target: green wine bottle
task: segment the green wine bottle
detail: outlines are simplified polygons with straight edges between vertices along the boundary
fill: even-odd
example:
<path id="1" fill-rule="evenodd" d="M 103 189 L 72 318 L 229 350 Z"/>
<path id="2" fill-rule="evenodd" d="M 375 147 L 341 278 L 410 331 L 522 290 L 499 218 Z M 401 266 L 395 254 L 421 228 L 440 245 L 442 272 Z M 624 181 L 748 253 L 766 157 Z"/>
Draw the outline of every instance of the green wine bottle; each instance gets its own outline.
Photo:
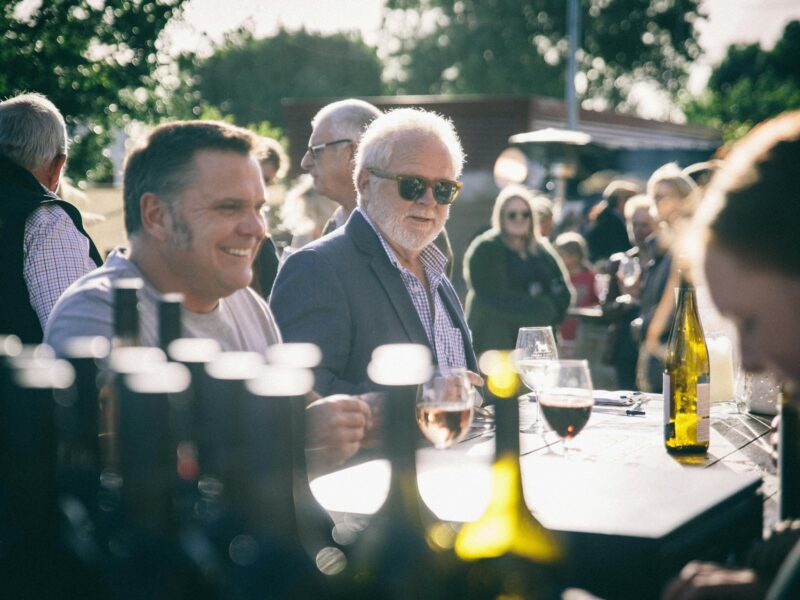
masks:
<path id="1" fill-rule="evenodd" d="M 696 297 L 694 288 L 681 271 L 676 310 L 669 338 L 663 381 L 664 415 L 664 438 L 667 451 L 671 453 L 705 453 L 709 446 L 710 424 L 709 420 L 710 400 L 710 363 L 704 335 L 698 312 Z"/>
<path id="2" fill-rule="evenodd" d="M 486 598 L 505 597 L 539 599 L 553 597 L 556 587 L 557 569 L 562 557 L 562 550 L 554 537 L 531 513 L 525 504 L 519 459 L 519 422 L 517 394 L 519 390 L 519 379 L 512 366 L 508 353 L 492 351 L 481 356 L 481 368 L 487 376 L 487 392 L 494 400 L 496 433 L 495 438 L 495 458 L 492 468 L 492 490 L 488 508 L 478 520 L 463 526 L 456 539 L 455 548 L 457 556 L 468 564 L 466 598 Z"/>

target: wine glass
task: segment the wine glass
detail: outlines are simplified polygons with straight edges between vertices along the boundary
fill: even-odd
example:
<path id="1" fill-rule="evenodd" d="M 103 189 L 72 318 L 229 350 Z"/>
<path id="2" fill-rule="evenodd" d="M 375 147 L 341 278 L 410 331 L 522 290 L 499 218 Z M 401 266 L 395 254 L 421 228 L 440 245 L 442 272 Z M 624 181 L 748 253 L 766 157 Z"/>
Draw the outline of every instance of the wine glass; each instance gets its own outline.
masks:
<path id="1" fill-rule="evenodd" d="M 641 269 L 638 257 L 627 257 L 619 263 L 617 274 L 623 290 L 626 293 L 631 293 L 631 291 L 639 280 L 641 273 Z"/>
<path id="2" fill-rule="evenodd" d="M 457 367 L 439 367 L 434 370 L 433 376 L 421 386 L 416 403 L 416 414 L 417 422 L 423 434 L 438 449 L 443 449 L 451 446 L 461 440 L 470 428 L 473 416 L 474 392 L 466 369 Z"/>
<path id="3" fill-rule="evenodd" d="M 597 273 L 594 278 L 594 291 L 601 305 L 605 304 L 608 295 L 611 277 L 608 273 Z"/>
<path id="4" fill-rule="evenodd" d="M 523 327 L 519 329 L 514 358 L 516 368 L 525 384 L 533 392 L 520 397 L 520 431 L 527 432 L 537 432 L 539 428 L 539 416 L 536 406 L 538 389 L 549 375 L 547 367 L 550 362 L 558 358 L 557 346 L 551 326 L 543 327 Z"/>
<path id="5" fill-rule="evenodd" d="M 550 428 L 556 432 L 563 442 L 564 456 L 569 454 L 571 450 L 571 442 L 585 426 L 589 420 L 594 402 L 592 382 L 587 360 L 561 360 L 551 362 L 549 369 L 550 376 L 539 391 L 539 403 L 540 409 Z"/>

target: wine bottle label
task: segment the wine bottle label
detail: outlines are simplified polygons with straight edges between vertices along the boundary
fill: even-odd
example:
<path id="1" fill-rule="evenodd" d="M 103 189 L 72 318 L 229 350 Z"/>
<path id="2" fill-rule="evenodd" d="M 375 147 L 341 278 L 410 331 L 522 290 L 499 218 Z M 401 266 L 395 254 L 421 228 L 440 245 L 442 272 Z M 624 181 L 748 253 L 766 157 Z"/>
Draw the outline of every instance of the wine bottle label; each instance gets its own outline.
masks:
<path id="1" fill-rule="evenodd" d="M 698 419 L 696 431 L 697 442 L 708 442 L 710 438 L 710 421 L 709 417 L 710 411 L 710 385 L 708 376 L 702 376 L 698 378 L 697 391 L 697 417 Z"/>

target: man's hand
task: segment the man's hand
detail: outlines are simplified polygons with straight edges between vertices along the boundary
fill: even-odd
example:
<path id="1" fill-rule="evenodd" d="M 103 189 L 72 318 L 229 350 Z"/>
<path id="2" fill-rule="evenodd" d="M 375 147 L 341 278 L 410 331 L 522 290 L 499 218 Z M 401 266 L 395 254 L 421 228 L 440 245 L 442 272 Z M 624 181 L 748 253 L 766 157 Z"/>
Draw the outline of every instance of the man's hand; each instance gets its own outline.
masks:
<path id="1" fill-rule="evenodd" d="M 758 600 L 764 597 L 765 591 L 758 581 L 756 573 L 751 569 L 728 569 L 717 564 L 694 561 L 685 566 L 678 577 L 669 584 L 663 593 L 662 600 Z"/>
<path id="2" fill-rule="evenodd" d="M 309 404 L 306 409 L 306 449 L 310 473 L 314 476 L 333 470 L 358 451 L 366 429 L 372 426 L 372 415 L 369 405 L 358 396 L 334 395 L 317 400 Z"/>

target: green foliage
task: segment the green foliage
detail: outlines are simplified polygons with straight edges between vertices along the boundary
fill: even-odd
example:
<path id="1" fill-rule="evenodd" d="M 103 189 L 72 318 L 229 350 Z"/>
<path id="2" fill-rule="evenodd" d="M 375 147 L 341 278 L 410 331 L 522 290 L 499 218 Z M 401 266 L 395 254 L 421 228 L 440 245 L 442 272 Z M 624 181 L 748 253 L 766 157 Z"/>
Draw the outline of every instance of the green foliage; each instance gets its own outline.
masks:
<path id="1" fill-rule="evenodd" d="M 361 96 L 380 95 L 384 90 L 381 80 L 382 65 L 374 50 L 353 34 L 321 35 L 300 30 L 293 32 L 281 28 L 275 36 L 256 40 L 248 30 L 241 30 L 229 36 L 223 46 L 206 60 L 195 59 L 193 65 L 184 58 L 183 70 L 193 69 L 195 76 L 195 86 L 204 101 L 219 108 L 222 113 L 232 115 L 238 124 L 267 122 L 281 127 L 284 123 L 280 102 L 284 98 Z"/>
<path id="2" fill-rule="evenodd" d="M 69 164 L 70 175 L 78 182 L 88 175 L 105 176 L 109 173 L 98 150 L 108 145 L 110 128 L 132 118 L 147 119 L 166 111 L 168 106 L 152 92 L 160 87 L 156 74 L 159 67 L 159 35 L 169 20 L 175 16 L 185 0 L 46 0 L 38 4 L 16 1 L 4 2 L 0 9 L 0 97 L 8 97 L 27 91 L 45 94 L 64 114 L 74 138 L 74 145 Z"/>
<path id="3" fill-rule="evenodd" d="M 764 50 L 757 44 L 730 46 L 723 61 L 713 71 L 706 90 L 700 97 L 690 98 L 682 108 L 690 121 L 709 125 L 722 129 L 724 141 L 733 141 L 742 136 L 757 123 L 787 110 L 800 107 L 800 21 L 793 21 L 786 26 L 782 37 L 771 50 Z"/>
<path id="4" fill-rule="evenodd" d="M 454 93 L 563 95 L 567 40 L 567 3 L 563 0 L 388 0 L 384 28 L 387 33 L 386 45 L 401 69 L 395 91 L 407 93 Z M 698 9 L 699 0 L 581 0 L 582 30 L 580 64 L 589 84 L 585 97 L 607 99 L 611 104 L 625 108 L 627 94 L 632 84 L 643 79 L 653 79 L 670 93 L 677 93 L 685 83 L 688 65 L 700 53 L 694 23 L 701 15 Z"/>

